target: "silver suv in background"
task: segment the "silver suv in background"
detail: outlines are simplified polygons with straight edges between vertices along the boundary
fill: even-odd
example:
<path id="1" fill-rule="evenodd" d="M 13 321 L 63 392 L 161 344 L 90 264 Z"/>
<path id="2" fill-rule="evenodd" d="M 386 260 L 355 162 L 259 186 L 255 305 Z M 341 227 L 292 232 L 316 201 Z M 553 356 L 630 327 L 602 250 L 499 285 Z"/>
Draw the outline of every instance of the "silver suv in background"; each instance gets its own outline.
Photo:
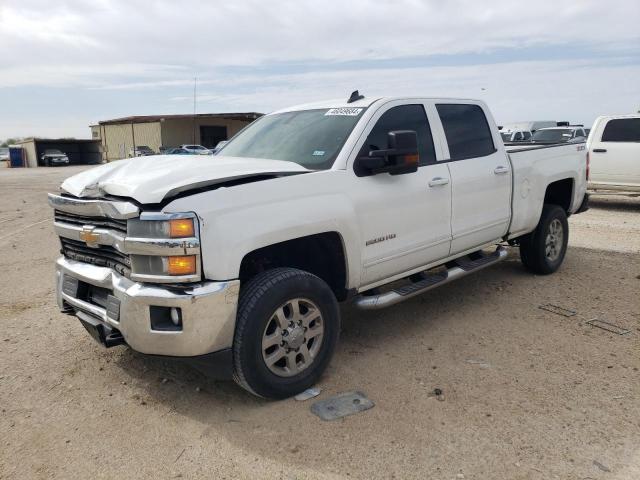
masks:
<path id="1" fill-rule="evenodd" d="M 569 126 L 565 127 L 561 127 L 543 128 L 536 131 L 533 135 L 531 141 L 532 143 L 541 144 L 573 143 L 578 143 L 585 142 L 587 137 L 584 128 L 581 126 Z"/>
<path id="2" fill-rule="evenodd" d="M 184 144 L 179 147 L 191 153 L 193 153 L 203 155 L 211 155 L 212 151 L 205 147 L 201 145 L 189 144 Z"/>

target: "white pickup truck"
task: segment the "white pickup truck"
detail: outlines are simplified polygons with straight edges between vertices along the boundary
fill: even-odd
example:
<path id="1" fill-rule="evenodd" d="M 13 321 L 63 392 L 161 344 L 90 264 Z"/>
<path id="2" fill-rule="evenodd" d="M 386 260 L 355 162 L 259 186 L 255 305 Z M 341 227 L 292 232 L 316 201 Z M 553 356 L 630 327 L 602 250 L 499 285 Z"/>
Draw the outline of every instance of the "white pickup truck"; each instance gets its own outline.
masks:
<path id="1" fill-rule="evenodd" d="M 293 107 L 266 115 L 247 127 L 212 157 L 151 156 L 115 162 L 87 170 L 64 181 L 60 193 L 49 195 L 62 248 L 57 264 L 57 298 L 62 311 L 75 315 L 95 338 L 107 346 L 125 343 L 141 353 L 186 358 L 221 376 L 232 377 L 251 393 L 270 398 L 290 397 L 314 384 L 330 362 L 340 331 L 339 302 L 350 301 L 363 310 L 387 307 L 497 262 L 506 257 L 508 245 L 519 246 L 521 259 L 529 271 L 549 275 L 560 267 L 568 245 L 568 216 L 586 209 L 587 166 L 584 145 L 535 146 L 508 153 L 486 105 L 482 101 L 415 97 L 366 99 L 354 92 L 352 98 Z"/>

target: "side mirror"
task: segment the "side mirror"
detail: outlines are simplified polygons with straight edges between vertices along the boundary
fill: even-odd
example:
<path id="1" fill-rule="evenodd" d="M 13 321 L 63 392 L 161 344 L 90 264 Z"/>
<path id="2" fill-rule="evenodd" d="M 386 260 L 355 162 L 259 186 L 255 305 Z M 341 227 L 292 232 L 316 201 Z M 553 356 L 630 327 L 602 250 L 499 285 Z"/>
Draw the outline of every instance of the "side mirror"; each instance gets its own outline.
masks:
<path id="1" fill-rule="evenodd" d="M 390 131 L 387 135 L 388 149 L 374 150 L 368 152 L 368 156 L 361 156 L 356 159 L 354 169 L 357 176 L 368 176 L 383 173 L 388 173 L 392 175 L 396 175 L 416 172 L 418 167 L 419 161 L 417 134 L 415 131 L 407 130 Z"/>

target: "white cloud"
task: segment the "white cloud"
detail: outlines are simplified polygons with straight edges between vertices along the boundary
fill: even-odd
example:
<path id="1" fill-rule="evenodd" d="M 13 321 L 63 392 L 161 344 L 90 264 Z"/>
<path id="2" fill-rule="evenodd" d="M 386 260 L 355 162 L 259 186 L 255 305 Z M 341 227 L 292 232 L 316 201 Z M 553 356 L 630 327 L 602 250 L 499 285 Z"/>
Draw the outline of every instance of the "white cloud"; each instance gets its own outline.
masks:
<path id="1" fill-rule="evenodd" d="M 17 105 L 15 92 L 25 96 L 24 103 L 31 102 L 31 92 L 38 91 L 40 95 L 62 95 L 73 128 L 89 121 L 127 114 L 181 111 L 189 102 L 193 76 L 199 77 L 200 109 L 263 110 L 344 93 L 359 87 L 371 94 L 408 93 L 415 94 L 485 96 L 495 111 L 511 118 L 522 112 L 523 119 L 544 108 L 548 112 L 563 109 L 586 120 L 596 113 L 640 103 L 638 88 L 630 84 L 637 72 L 640 49 L 640 2 L 624 0 L 538 1 L 521 8 L 512 4 L 472 0 L 363 0 L 339 1 L 287 0 L 183 1 L 123 0 L 0 0 L 0 104 Z M 51 119 L 50 102 L 44 107 L 32 107 L 20 115 L 30 115 L 36 132 L 45 132 Z M 20 133 L 6 120 L 0 120 L 0 137 Z M 432 58 L 454 60 L 458 66 L 427 66 Z"/>

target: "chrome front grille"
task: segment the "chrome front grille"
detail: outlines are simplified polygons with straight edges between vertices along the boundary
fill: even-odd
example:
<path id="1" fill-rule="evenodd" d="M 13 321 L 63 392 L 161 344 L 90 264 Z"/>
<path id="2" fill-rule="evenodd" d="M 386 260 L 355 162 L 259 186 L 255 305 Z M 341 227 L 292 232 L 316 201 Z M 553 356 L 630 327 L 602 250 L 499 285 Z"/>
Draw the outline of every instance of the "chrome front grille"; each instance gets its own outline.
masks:
<path id="1" fill-rule="evenodd" d="M 124 219 L 116 219 L 105 217 L 100 217 L 74 214 L 55 209 L 54 212 L 54 220 L 56 221 L 78 226 L 82 227 L 86 225 L 90 225 L 101 228 L 107 228 L 121 232 L 125 234 L 127 233 L 127 221 Z"/>
<path id="2" fill-rule="evenodd" d="M 67 195 L 48 194 L 49 204 L 54 208 L 54 227 L 62 246 L 61 252 L 66 259 L 112 269 L 119 274 L 137 282 L 167 283 L 180 284 L 201 281 L 202 277 L 201 270 L 199 228 L 196 215 L 192 212 L 177 213 L 143 212 L 135 203 L 117 200 L 75 198 Z M 168 222 L 175 219 L 192 219 L 194 231 L 191 237 L 172 237 L 153 222 Z M 194 256 L 194 271 L 174 274 L 168 271 L 169 257 Z M 138 228 L 144 223 L 146 228 Z"/>
<path id="3" fill-rule="evenodd" d="M 62 247 L 61 252 L 65 257 L 69 259 L 92 264 L 98 266 L 112 268 L 117 272 L 124 276 L 129 277 L 131 273 L 131 260 L 129 255 L 125 254 L 110 246 L 102 245 L 96 248 L 88 247 L 85 243 L 67 238 L 60 237 Z"/>

